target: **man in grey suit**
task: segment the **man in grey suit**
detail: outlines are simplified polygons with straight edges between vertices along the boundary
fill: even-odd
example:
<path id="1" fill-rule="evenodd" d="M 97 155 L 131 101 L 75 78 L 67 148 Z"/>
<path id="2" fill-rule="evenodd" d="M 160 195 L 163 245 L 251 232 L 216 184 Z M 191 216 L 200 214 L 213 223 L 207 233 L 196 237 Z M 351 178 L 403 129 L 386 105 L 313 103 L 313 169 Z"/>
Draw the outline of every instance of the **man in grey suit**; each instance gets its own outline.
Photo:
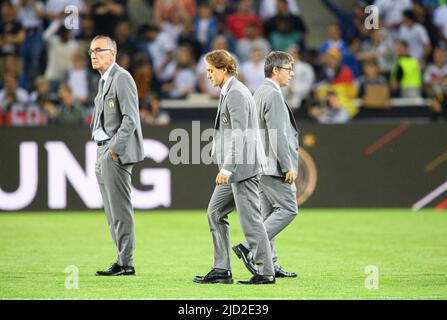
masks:
<path id="1" fill-rule="evenodd" d="M 250 246 L 255 252 L 253 259 L 257 269 L 256 273 L 249 281 L 238 281 L 243 284 L 273 284 L 275 280 L 270 245 L 264 225 L 260 209 L 259 190 L 260 175 L 265 169 L 266 160 L 258 127 L 255 102 L 249 90 L 236 77 L 236 61 L 227 50 L 216 50 L 207 54 L 204 59 L 208 78 L 214 86 L 221 87 L 221 95 L 215 120 L 214 151 L 220 170 L 216 177 L 216 185 L 208 207 L 208 219 L 212 235 L 214 247 L 214 265 L 211 271 L 205 276 L 196 276 L 193 281 L 199 283 L 233 283 L 230 261 L 230 244 L 228 214 L 237 208 L 242 229 Z"/>
<path id="2" fill-rule="evenodd" d="M 106 36 L 97 36 L 91 42 L 89 52 L 93 69 L 98 71 L 101 75 L 98 92 L 94 102 L 95 105 L 91 124 L 92 138 L 98 145 L 95 169 L 97 179 L 101 193 L 111 235 L 118 252 L 117 260 L 107 271 L 96 271 L 96 276 L 134 275 L 134 214 L 131 202 L 131 176 L 133 165 L 144 159 L 142 131 L 139 116 L 138 99 L 136 86 L 131 74 L 115 63 L 117 50 L 115 41 Z"/>
<path id="3" fill-rule="evenodd" d="M 298 172 L 298 151 L 299 147 L 297 126 L 292 112 L 284 99 L 281 88 L 288 85 L 290 80 L 294 75 L 292 69 L 294 58 L 285 52 L 277 51 L 269 54 L 266 59 L 264 70 L 266 78 L 263 83 L 254 94 L 258 115 L 260 129 L 265 135 L 263 142 L 268 161 L 268 171 L 261 177 L 260 188 L 261 205 L 264 222 L 271 245 L 272 255 L 276 277 L 296 277 L 296 273 L 284 271 L 276 262 L 278 258 L 274 243 L 275 237 L 296 217 L 298 209 L 297 205 L 295 180 Z M 251 259 L 253 249 L 247 242 L 233 247 L 233 250 L 251 272 L 255 274 L 255 266 Z"/>

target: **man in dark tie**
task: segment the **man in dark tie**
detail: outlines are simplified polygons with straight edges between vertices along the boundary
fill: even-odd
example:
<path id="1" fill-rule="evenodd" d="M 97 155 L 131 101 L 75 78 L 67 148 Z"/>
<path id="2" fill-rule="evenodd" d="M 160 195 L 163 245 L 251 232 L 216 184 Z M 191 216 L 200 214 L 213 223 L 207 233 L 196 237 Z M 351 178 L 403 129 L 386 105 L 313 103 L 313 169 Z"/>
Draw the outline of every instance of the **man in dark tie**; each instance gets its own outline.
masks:
<path id="1" fill-rule="evenodd" d="M 288 85 L 294 75 L 293 68 L 293 57 L 286 52 L 276 51 L 271 53 L 266 57 L 264 70 L 266 78 L 263 83 L 254 93 L 260 129 L 265 134 L 264 147 L 268 162 L 268 169 L 261 178 L 260 185 L 260 198 L 264 223 L 271 245 L 275 273 L 275 277 L 296 277 L 296 273 L 284 271 L 277 262 L 278 257 L 274 244 L 275 237 L 296 217 L 298 209 L 297 205 L 295 180 L 298 172 L 298 129 L 292 112 L 284 99 L 281 88 Z M 252 261 L 252 249 L 249 243 L 244 243 L 233 247 L 233 250 L 251 272 L 255 274 L 255 267 Z"/>
<path id="2" fill-rule="evenodd" d="M 94 101 L 95 105 L 91 124 L 92 138 L 98 145 L 95 169 L 97 179 L 101 193 L 111 235 L 117 249 L 117 259 L 107 271 L 96 271 L 96 276 L 134 275 L 134 214 L 131 202 L 131 175 L 134 164 L 144 159 L 143 140 L 139 114 L 137 89 L 132 76 L 125 70 L 115 63 L 117 50 L 115 41 L 106 36 L 97 36 L 91 42 L 89 52 L 93 69 L 97 70 L 101 75 L 97 96 Z"/>

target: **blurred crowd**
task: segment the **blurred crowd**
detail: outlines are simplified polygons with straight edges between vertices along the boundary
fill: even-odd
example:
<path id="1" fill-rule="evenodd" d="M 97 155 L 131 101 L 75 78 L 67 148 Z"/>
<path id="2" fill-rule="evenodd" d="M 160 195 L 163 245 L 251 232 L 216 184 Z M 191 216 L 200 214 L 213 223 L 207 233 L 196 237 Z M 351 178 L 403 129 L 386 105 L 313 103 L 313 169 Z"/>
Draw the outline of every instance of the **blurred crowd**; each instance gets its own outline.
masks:
<path id="1" fill-rule="evenodd" d="M 397 97 L 411 98 L 420 97 L 430 98 L 430 110 L 434 120 L 447 116 L 447 70 L 446 59 L 447 37 L 447 5 L 445 0 L 385 0 L 359 1 L 350 9 L 340 8 L 332 0 L 319 0 L 338 20 L 327 28 L 327 40 L 315 49 L 307 44 L 308 28 L 305 14 L 295 0 L 164 0 L 3 0 L 1 4 L 0 33 L 0 126 L 43 126 L 49 124 L 89 124 L 100 75 L 92 69 L 87 51 L 92 38 L 99 34 L 111 36 L 118 44 L 117 63 L 128 70 L 134 77 L 138 90 L 141 120 L 144 124 L 161 125 L 169 123 L 169 114 L 159 106 L 162 99 L 185 99 L 200 94 L 217 100 L 220 88 L 213 88 L 207 79 L 202 56 L 212 49 L 227 49 L 238 59 L 238 76 L 253 93 L 264 79 L 264 58 L 272 49 L 289 52 L 295 59 L 293 70 L 295 75 L 290 85 L 283 90 L 292 110 L 306 110 L 306 116 L 322 123 L 344 123 L 353 118 L 359 110 L 353 99 L 360 99 L 363 106 L 382 108 L 390 105 L 390 98 Z M 380 19 L 374 19 L 365 9 L 370 4 L 377 6 Z"/>

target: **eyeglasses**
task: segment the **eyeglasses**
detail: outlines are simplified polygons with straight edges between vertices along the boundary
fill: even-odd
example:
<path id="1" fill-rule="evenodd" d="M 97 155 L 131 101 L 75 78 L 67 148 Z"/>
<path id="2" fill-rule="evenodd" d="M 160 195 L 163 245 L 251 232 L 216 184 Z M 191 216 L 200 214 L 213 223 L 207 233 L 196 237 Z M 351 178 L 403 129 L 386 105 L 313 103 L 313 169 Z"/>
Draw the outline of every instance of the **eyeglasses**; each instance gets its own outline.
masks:
<path id="1" fill-rule="evenodd" d="M 93 49 L 94 50 L 90 49 L 88 51 L 88 55 L 91 56 L 94 51 L 95 55 L 96 53 L 112 50 L 111 48 L 97 48 Z"/>
<path id="2" fill-rule="evenodd" d="M 289 73 L 291 73 L 293 69 L 290 67 L 291 68 L 278 67 L 278 69 L 283 69 L 287 71 Z"/>

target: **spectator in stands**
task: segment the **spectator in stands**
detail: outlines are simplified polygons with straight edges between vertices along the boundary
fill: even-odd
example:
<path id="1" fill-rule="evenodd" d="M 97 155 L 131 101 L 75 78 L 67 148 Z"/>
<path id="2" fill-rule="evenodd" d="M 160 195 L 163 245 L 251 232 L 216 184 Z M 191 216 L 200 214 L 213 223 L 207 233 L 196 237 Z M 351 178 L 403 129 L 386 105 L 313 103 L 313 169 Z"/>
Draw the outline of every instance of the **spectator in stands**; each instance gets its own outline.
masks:
<path id="1" fill-rule="evenodd" d="M 264 48 L 254 46 L 250 55 L 250 60 L 242 63 L 240 67 L 239 74 L 239 78 L 247 87 L 252 93 L 264 82 L 264 65 L 265 61 Z"/>
<path id="2" fill-rule="evenodd" d="M 21 48 L 21 56 L 23 64 L 23 70 L 20 82 L 21 86 L 27 88 L 31 88 L 33 84 L 32 81 L 40 72 L 39 62 L 43 46 L 42 36 L 43 26 L 43 21 L 45 14 L 44 5 L 42 1 L 30 0 L 19 0 L 17 3 L 16 9 L 18 13 L 17 18 L 24 28 L 26 35 L 24 42 Z"/>
<path id="3" fill-rule="evenodd" d="M 87 52 L 90 46 L 91 38 L 92 40 L 95 36 L 95 23 L 92 17 L 90 16 L 85 16 L 81 21 L 81 28 L 80 32 L 76 37 L 76 42 L 77 40 L 79 46 L 79 50 L 83 52 Z"/>
<path id="4" fill-rule="evenodd" d="M 86 5 L 84 0 L 46 0 L 45 8 L 45 12 L 46 18 L 50 22 L 61 18 L 65 18 L 65 9 L 69 6 L 73 6 L 77 8 L 80 15 L 83 16 L 87 14 L 89 9 Z"/>
<path id="5" fill-rule="evenodd" d="M 277 15 L 278 13 L 278 1 L 276 0 L 261 0 L 259 6 L 259 15 L 262 20 L 265 21 Z M 289 12 L 293 15 L 299 16 L 300 12 L 299 8 L 297 2 L 298 1 L 293 0 L 286 0 Z"/>
<path id="6" fill-rule="evenodd" d="M 348 49 L 346 42 L 342 39 L 342 35 L 341 30 L 339 26 L 335 24 L 330 24 L 327 30 L 329 39 L 322 44 L 319 49 L 320 56 L 324 57 L 328 50 L 332 48 L 336 49 L 343 55 Z"/>
<path id="7" fill-rule="evenodd" d="M 352 71 L 349 67 L 342 63 L 342 53 L 335 47 L 333 47 L 328 50 L 324 56 L 324 72 L 322 80 L 327 83 L 334 84 L 353 84 L 354 78 Z"/>
<path id="8" fill-rule="evenodd" d="M 271 50 L 270 44 L 263 36 L 258 33 L 258 29 L 255 23 L 250 22 L 246 24 L 245 29 L 245 37 L 237 41 L 236 46 L 236 53 L 241 63 L 243 63 L 249 60 L 251 53 L 254 48 L 261 48 L 265 57 L 268 55 Z"/>
<path id="9" fill-rule="evenodd" d="M 127 70 L 130 70 L 131 62 L 132 57 L 127 53 L 123 52 L 125 53 L 118 52 L 117 55 L 116 59 L 116 63 L 123 68 Z M 135 54 L 140 54 L 138 53 L 137 53 Z"/>
<path id="10" fill-rule="evenodd" d="M 390 33 L 393 38 L 397 37 L 397 31 L 402 21 L 402 15 L 405 10 L 412 8 L 412 0 L 401 0 L 397 1 L 393 0 L 375 0 L 373 5 L 377 7 L 379 14 L 380 21 L 382 22 L 383 27 L 387 29 Z"/>
<path id="11" fill-rule="evenodd" d="M 328 91 L 332 91 L 336 92 L 338 101 L 340 101 L 341 106 L 346 109 L 352 118 L 358 111 L 358 109 L 351 100 L 356 97 L 356 89 L 354 83 L 354 77 L 350 68 L 342 63 L 341 57 L 341 53 L 337 48 L 333 47 L 327 51 L 327 52 L 324 56 L 324 66 L 323 73 L 319 77 L 319 81 L 316 86 L 316 90 L 314 94 L 321 100 L 324 100 Z"/>
<path id="12" fill-rule="evenodd" d="M 165 1 L 161 1 L 157 0 L 154 7 L 154 24 L 160 27 L 160 30 L 170 36 L 172 41 L 175 43 L 177 43 L 179 36 L 182 31 L 185 22 L 192 22 L 192 20 L 196 10 L 194 1 L 179 0 L 173 1 L 169 3 Z"/>
<path id="13" fill-rule="evenodd" d="M 195 91 L 195 87 L 197 83 L 197 77 L 195 73 L 195 62 L 193 58 L 193 54 L 191 48 L 187 46 L 183 46 L 178 49 L 176 53 L 176 57 L 175 61 L 173 65 L 174 71 L 172 75 L 172 80 L 162 85 L 162 91 L 165 98 L 176 99 L 182 99 L 187 98 L 189 94 L 193 93 Z"/>
<path id="14" fill-rule="evenodd" d="M 433 21 L 434 25 L 438 28 L 437 33 L 439 40 L 443 42 L 445 46 L 447 43 L 447 3 L 444 3 L 440 5 L 434 10 L 433 17 Z"/>
<path id="15" fill-rule="evenodd" d="M 113 36 L 113 33 L 116 27 L 121 20 L 126 18 L 125 5 L 126 2 L 123 0 L 99 0 L 94 4 L 92 6 L 92 16 L 95 22 L 95 34 Z"/>
<path id="16" fill-rule="evenodd" d="M 57 115 L 54 120 L 56 124 L 63 125 L 80 125 L 84 123 L 84 111 L 82 106 L 78 103 L 76 103 L 72 94 L 70 87 L 66 84 L 62 84 L 58 90 L 58 95 L 60 101 L 57 108 Z"/>
<path id="17" fill-rule="evenodd" d="M 146 96 L 142 101 L 140 105 L 140 118 L 142 123 L 157 126 L 162 126 L 166 125 L 170 123 L 170 119 L 169 115 L 165 110 L 161 110 L 161 104 L 159 99 L 155 95 L 151 93 Z"/>
<path id="18" fill-rule="evenodd" d="M 86 104 L 93 104 L 94 97 L 96 94 L 96 90 L 98 81 L 97 77 L 96 77 L 89 72 L 89 68 L 87 66 L 87 61 L 84 53 L 78 52 L 73 57 L 73 68 L 68 71 L 66 82 L 70 89 L 73 98 L 75 103 Z"/>
<path id="19" fill-rule="evenodd" d="M 421 93 L 422 80 L 421 79 L 421 68 L 418 60 L 409 55 L 407 43 L 403 41 L 398 41 L 395 46 L 395 50 L 397 54 L 398 59 L 390 74 L 391 89 L 394 96 L 407 97 L 419 97 Z"/>
<path id="20" fill-rule="evenodd" d="M 411 56 L 417 59 L 422 66 L 425 65 L 426 57 L 428 57 L 431 51 L 430 39 L 428 35 L 427 31 L 424 26 L 417 22 L 413 10 L 405 10 L 403 13 L 403 17 L 402 24 L 399 29 L 399 40 L 404 41 L 408 44 L 408 51 Z"/>
<path id="21" fill-rule="evenodd" d="M 352 72 L 354 77 L 357 78 L 362 74 L 362 63 L 357 57 L 357 56 L 360 52 L 361 43 L 359 38 L 353 38 L 349 40 L 348 50 L 346 50 L 343 56 L 342 60 L 343 64 L 344 64 L 350 68 Z"/>
<path id="22" fill-rule="evenodd" d="M 180 8 L 185 11 L 188 16 L 192 17 L 196 15 L 196 1 L 192 0 L 173 0 L 169 1 L 161 0 L 154 0 L 154 15 L 159 17 L 155 19 L 161 20 L 169 18 L 171 16 Z"/>
<path id="23" fill-rule="evenodd" d="M 171 63 L 174 58 L 176 48 L 176 44 L 169 35 L 165 32 L 160 32 L 160 30 L 157 26 L 153 25 L 143 25 L 140 30 L 140 47 L 147 53 L 151 60 L 153 65 L 156 76 L 160 78 L 163 71 L 169 63 Z"/>
<path id="24" fill-rule="evenodd" d="M 322 106 L 313 106 L 309 108 L 308 114 L 311 118 L 316 120 L 320 123 L 325 124 L 340 124 L 347 123 L 350 119 L 347 111 L 342 107 L 335 91 L 330 91 L 326 94 L 326 98 L 324 101 Z"/>
<path id="25" fill-rule="evenodd" d="M 185 46 L 189 46 L 192 50 L 194 58 L 196 62 L 201 55 L 202 49 L 202 45 L 198 40 L 195 33 L 193 20 L 188 18 L 189 19 L 184 20 L 183 23 L 183 27 L 181 32 L 179 35 L 177 42 L 177 47 Z"/>
<path id="26" fill-rule="evenodd" d="M 368 38 L 368 31 L 365 27 L 365 8 L 367 5 L 366 1 L 359 0 L 355 2 L 353 10 L 346 10 L 342 9 L 334 4 L 332 0 L 321 0 L 322 3 L 337 17 L 337 21 L 342 33 L 343 39 L 346 41 L 356 38 L 362 40 Z"/>
<path id="27" fill-rule="evenodd" d="M 438 120 L 443 113 L 445 118 L 447 121 L 447 66 L 446 53 L 445 49 L 441 47 L 434 48 L 433 57 L 433 63 L 428 65 L 424 73 L 423 82 L 424 80 L 424 91 L 425 95 L 433 99 L 431 107 L 432 115 L 432 120 Z"/>
<path id="28" fill-rule="evenodd" d="M 226 25 L 227 17 L 232 14 L 236 11 L 236 6 L 235 1 L 221 0 L 211 0 L 210 3 L 211 7 L 213 11 L 213 15 L 216 19 L 217 23 L 217 34 L 220 35 L 227 34 L 227 30 Z"/>
<path id="29" fill-rule="evenodd" d="M 8 56 L 4 56 L 2 60 L 2 64 L 0 66 L 0 73 L 3 74 L 11 74 L 15 76 L 15 77 L 19 77 L 21 69 L 20 66 L 20 59 L 18 56 L 14 55 L 6 55 Z M 0 78 L 0 88 L 3 88 L 4 84 L 3 83 L 3 79 Z"/>
<path id="30" fill-rule="evenodd" d="M 200 43 L 202 48 L 200 54 L 201 55 L 209 51 L 213 40 L 217 33 L 217 19 L 213 16 L 213 12 L 212 8 L 208 2 L 204 1 L 199 4 L 198 10 L 198 14 L 194 18 L 194 34 Z"/>
<path id="31" fill-rule="evenodd" d="M 232 35 L 236 41 L 245 37 L 245 25 L 250 22 L 254 23 L 257 27 L 260 34 L 263 34 L 261 19 L 253 13 L 252 6 L 252 0 L 239 0 L 237 8 L 237 12 L 231 14 L 227 17 L 226 24 L 227 29 Z"/>
<path id="32" fill-rule="evenodd" d="M 48 80 L 43 76 L 38 76 L 35 80 L 34 88 L 35 87 L 36 88 L 29 96 L 29 102 L 32 104 L 36 104 L 40 106 L 42 106 L 47 102 L 53 102 L 53 103 L 57 102 L 58 98 L 56 93 L 50 91 L 50 88 Z"/>
<path id="33" fill-rule="evenodd" d="M 4 88 L 0 92 L 0 108 L 3 112 L 6 111 L 10 111 L 10 110 L 14 104 L 19 104 L 23 105 L 27 103 L 29 99 L 28 92 L 24 89 L 19 87 L 17 78 L 15 74 L 7 73 L 3 75 L 4 81 Z"/>
<path id="34" fill-rule="evenodd" d="M 369 40 L 364 41 L 362 45 L 361 51 L 356 55 L 356 58 L 361 61 L 365 61 L 373 59 L 376 59 L 381 73 L 388 76 L 392 68 L 395 63 L 396 58 L 394 50 L 394 46 L 392 38 L 386 30 L 382 28 L 383 29 L 377 29 L 371 30 L 370 36 Z"/>
<path id="35" fill-rule="evenodd" d="M 153 21 L 153 13 L 152 0 L 133 0 L 131 1 L 127 1 L 126 8 L 127 16 L 127 20 L 129 21 L 131 33 L 136 35 L 140 27 L 149 21 Z"/>
<path id="36" fill-rule="evenodd" d="M 301 48 L 306 48 L 306 43 L 305 39 L 307 32 L 307 28 L 302 18 L 298 15 L 292 14 L 289 10 L 288 2 L 285 0 L 277 0 L 277 14 L 265 22 L 264 27 L 265 33 L 271 44 L 273 50 L 285 51 L 290 45 L 297 45 Z"/>
<path id="37" fill-rule="evenodd" d="M 368 107 L 384 107 L 389 106 L 389 92 L 388 81 L 384 76 L 380 74 L 380 70 L 378 65 L 375 60 L 369 60 L 364 62 L 363 66 L 364 74 L 358 80 L 358 97 L 363 100 L 363 106 Z M 378 95 L 377 97 L 373 97 L 370 95 Z"/>
<path id="38" fill-rule="evenodd" d="M 71 32 L 62 25 L 63 21 L 60 19 L 58 20 L 54 20 L 44 32 L 43 37 L 47 47 L 47 64 L 45 72 L 45 77 L 50 81 L 50 89 L 56 91 L 58 87 L 65 77 L 68 72 L 73 66 L 73 57 L 77 52 L 79 47 L 77 41 L 71 38 Z"/>
<path id="39" fill-rule="evenodd" d="M 430 42 L 433 47 L 438 46 L 439 41 L 438 38 L 439 34 L 436 26 L 433 21 L 433 17 L 432 13 L 427 6 L 423 4 L 423 1 L 419 0 L 415 0 L 417 1 L 413 1 L 413 9 L 416 21 L 422 25 L 426 30 L 429 36 Z"/>
<path id="40" fill-rule="evenodd" d="M 26 36 L 25 30 L 20 22 L 16 18 L 16 12 L 14 7 L 10 1 L 3 1 L 1 5 L 0 34 L 0 58 L 1 58 L 7 55 L 12 55 L 19 56 L 21 46 L 25 40 Z"/>
<path id="41" fill-rule="evenodd" d="M 131 72 L 137 86 L 138 98 L 141 106 L 142 102 L 146 97 L 154 92 L 158 93 L 153 96 L 159 96 L 159 87 L 155 77 L 153 68 L 148 58 L 142 53 L 138 53 L 133 56 L 131 66 L 132 64 Z M 122 66 L 121 64 L 118 65 Z"/>
<path id="42" fill-rule="evenodd" d="M 112 38 L 116 41 L 118 52 L 123 53 L 129 54 L 131 56 L 135 53 L 136 49 L 136 45 L 130 33 L 130 29 L 129 22 L 125 20 L 120 20 L 117 24 L 114 31 L 114 38 Z"/>
<path id="43" fill-rule="evenodd" d="M 295 75 L 290 81 L 290 85 L 282 88 L 284 96 L 292 110 L 296 110 L 301 107 L 304 102 L 309 100 L 311 94 L 311 90 L 313 85 L 315 81 L 315 73 L 312 66 L 308 63 L 302 60 L 299 48 L 296 46 L 292 46 L 287 49 L 287 53 L 288 53 L 294 58 L 293 71 Z"/>
<path id="44" fill-rule="evenodd" d="M 213 87 L 210 82 L 207 78 L 207 74 L 205 66 L 204 58 L 205 54 L 199 58 L 196 70 L 198 81 L 198 88 L 200 93 L 206 94 L 209 98 L 214 99 L 218 99 L 220 94 L 220 87 Z M 227 37 L 223 35 L 218 35 L 213 41 L 212 45 L 211 50 L 218 50 L 220 49 L 225 50 L 229 50 L 229 47 Z M 236 58 L 238 56 L 231 52 L 232 56 Z M 240 65 L 238 60 L 236 65 Z"/>

